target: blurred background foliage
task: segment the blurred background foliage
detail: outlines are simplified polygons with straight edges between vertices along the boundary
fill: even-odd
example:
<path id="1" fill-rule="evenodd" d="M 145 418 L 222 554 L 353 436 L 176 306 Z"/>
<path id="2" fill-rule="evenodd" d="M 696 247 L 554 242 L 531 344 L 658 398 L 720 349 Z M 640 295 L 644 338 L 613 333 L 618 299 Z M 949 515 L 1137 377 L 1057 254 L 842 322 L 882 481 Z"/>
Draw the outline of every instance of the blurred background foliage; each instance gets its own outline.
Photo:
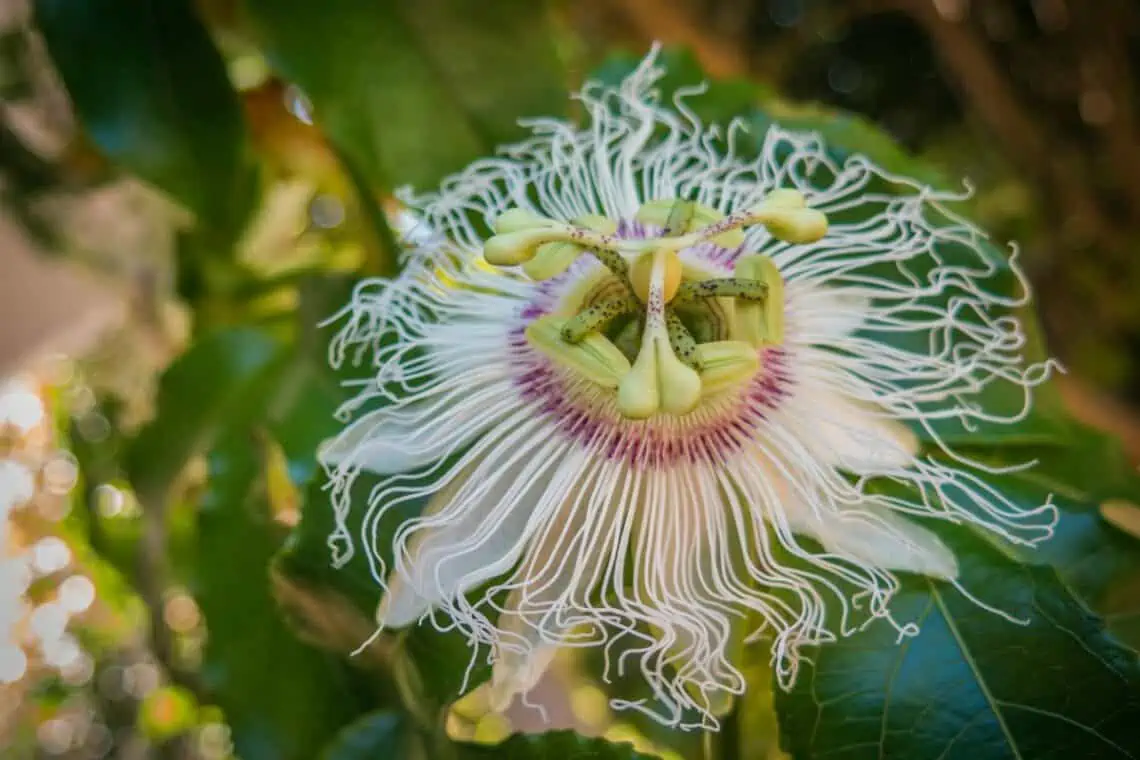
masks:
<path id="1" fill-rule="evenodd" d="M 1072 447 L 1049 449 L 1036 440 L 1009 443 L 1046 461 L 1045 482 L 1015 475 L 1002 488 L 1027 502 L 1053 490 L 1066 505 L 1062 528 L 1040 569 L 1009 571 L 998 551 L 972 548 L 976 581 L 1011 604 L 1029 594 L 1067 630 L 1087 632 L 1083 655 L 1063 636 L 1026 631 L 1026 655 L 981 660 L 970 647 L 996 635 L 1022 642 L 944 603 L 933 584 L 908 585 L 903 602 L 935 630 L 913 653 L 933 685 L 903 684 L 916 692 L 965 681 L 1005 696 L 1034 688 L 1039 711 L 1061 710 L 1071 684 L 1114 664 L 1116 679 L 1083 709 L 1115 714 L 1137 685 L 1134 658 L 1089 621 L 1086 606 L 1100 615 L 1120 642 L 1140 644 L 1140 563 L 1135 544 L 1140 390 L 1140 129 L 1140 8 L 1128 0 L 502 0 L 474 4 L 463 0 L 4 0 L 0 5 L 0 373 L 15 379 L 0 389 L 0 590 L 0 741 L 5 758 L 88 757 L 270 760 L 505 757 L 810 757 L 884 745 L 888 722 L 883 697 L 841 714 L 822 745 L 814 737 L 824 712 L 816 693 L 772 694 L 764 662 L 744 662 L 754 686 L 717 738 L 669 732 L 632 714 L 611 715 L 590 662 L 561 661 L 541 693 L 549 724 L 526 710 L 490 715 L 477 688 L 452 706 L 458 692 L 486 677 L 462 642 L 425 628 L 369 642 L 376 593 L 364 567 L 333 575 L 324 546 L 330 517 L 313 452 L 338 427 L 339 379 L 327 368 L 325 319 L 343 304 L 357 278 L 395 273 L 399 238 L 416 232 L 392 192 L 407 183 L 422 189 L 522 133 L 519 117 L 577 115 L 566 93 L 592 74 L 615 76 L 657 39 L 671 46 L 671 85 L 718 78 L 701 107 L 718 120 L 744 114 L 758 131 L 771 120 L 824 133 L 840 156 L 865 151 L 886 167 L 941 185 L 970 178 L 969 212 L 1000 241 L 1016 239 L 1037 293 L 1044 334 L 1073 376 L 1050 390 L 1034 423 Z M 850 671 L 853 652 L 866 678 L 892 681 L 893 642 L 872 638 L 824 651 L 819 666 Z M 1013 756 L 1034 757 L 1035 734 L 1063 747 L 1076 738 L 1024 721 L 1006 734 Z M 1044 650 L 1067 663 L 1025 686 L 1023 671 Z M 962 616 L 961 654 L 948 663 L 936 637 Z M 902 743 L 888 757 L 926 757 L 927 745 Z M 861 735 L 862 717 L 882 736 Z M 820 687 L 848 693 L 842 679 Z"/>

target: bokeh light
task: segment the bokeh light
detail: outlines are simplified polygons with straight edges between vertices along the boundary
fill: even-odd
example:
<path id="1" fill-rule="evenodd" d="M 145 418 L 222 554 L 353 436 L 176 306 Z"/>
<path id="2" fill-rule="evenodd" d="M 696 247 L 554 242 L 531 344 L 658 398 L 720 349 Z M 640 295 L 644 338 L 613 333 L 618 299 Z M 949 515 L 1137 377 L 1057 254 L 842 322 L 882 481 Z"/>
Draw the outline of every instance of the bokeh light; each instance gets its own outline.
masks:
<path id="1" fill-rule="evenodd" d="M 96 592 L 95 586 L 89 578 L 79 575 L 75 575 L 64 580 L 59 587 L 58 594 L 59 603 L 70 613 L 77 614 L 84 612 L 95 602 Z"/>
<path id="2" fill-rule="evenodd" d="M 48 536 L 39 540 L 32 548 L 32 563 L 36 571 L 42 574 L 51 574 L 65 569 L 71 562 L 72 558 L 71 551 L 63 540 L 55 536 Z"/>
<path id="3" fill-rule="evenodd" d="M 16 379 L 0 382 L 0 427 L 6 424 L 13 426 L 25 433 L 42 422 L 45 412 L 42 402 L 31 386 L 26 381 Z"/>

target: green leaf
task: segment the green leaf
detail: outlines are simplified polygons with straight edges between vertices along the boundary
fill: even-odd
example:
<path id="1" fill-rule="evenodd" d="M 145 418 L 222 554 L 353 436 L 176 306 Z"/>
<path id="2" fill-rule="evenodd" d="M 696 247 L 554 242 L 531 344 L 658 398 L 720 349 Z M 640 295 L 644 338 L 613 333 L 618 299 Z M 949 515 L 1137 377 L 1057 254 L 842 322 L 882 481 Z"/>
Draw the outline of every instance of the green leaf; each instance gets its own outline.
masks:
<path id="1" fill-rule="evenodd" d="M 227 417 L 225 431 L 210 454 L 209 485 L 199 510 L 199 558 L 195 588 L 210 630 L 202 676 L 233 727 L 235 745 L 242 760 L 311 759 L 336 730 L 373 704 L 371 688 L 362 688 L 359 676 L 347 664 L 299 641 L 284 620 L 273 592 L 298 591 L 271 584 L 270 565 L 286 539 L 287 527 L 274 522 L 275 511 L 270 498 L 273 479 L 305 483 L 312 475 L 317 444 L 334 431 L 335 388 L 303 344 L 286 350 L 243 406 Z M 285 472 L 274 470 L 270 432 L 278 434 Z"/>
<path id="2" fill-rule="evenodd" d="M 1033 459 L 1038 463 L 1031 469 L 986 477 L 1004 495 L 1026 509 L 1052 498 L 1060 513 L 1053 537 L 1033 548 L 1001 544 L 1001 549 L 1021 562 L 1054 568 L 1075 597 L 1105 619 L 1109 629 L 1132 648 L 1140 650 L 1140 541 L 1109 524 L 1100 514 L 1100 505 L 1113 498 L 1140 502 L 1140 481 L 1117 440 L 1091 429 L 1075 426 L 1069 446 L 1001 449 L 978 454 L 985 461 L 1008 466 Z"/>
<path id="3" fill-rule="evenodd" d="M 406 718 L 396 713 L 387 711 L 379 711 L 364 716 L 341 731 L 334 740 L 320 755 L 321 760 L 376 760 L 381 757 L 393 760 L 404 760 L 411 757 L 409 746 L 410 733 Z"/>
<path id="4" fill-rule="evenodd" d="M 898 643 L 895 629 L 878 621 L 865 631 L 813 652 L 815 666 L 802 672 L 791 693 L 776 694 L 785 747 L 799 760 L 821 757 L 855 760 L 865 758 L 1033 760 L 1066 757 L 1129 758 L 1140 752 L 1140 734 L 1134 730 L 1140 718 L 1140 667 L 1135 654 L 1120 646 L 1049 568 L 1023 567 L 967 531 L 953 531 L 951 542 L 962 564 L 961 584 L 987 603 L 1029 623 L 1020 626 L 972 602 L 946 583 L 908 577 L 891 607 L 896 619 L 921 624 L 920 634 Z"/>
<path id="5" fill-rule="evenodd" d="M 493 758 L 497 760 L 593 760 L 652 760 L 652 756 L 636 752 L 630 744 L 613 744 L 603 739 L 582 737 L 571 731 L 555 731 L 537 735 L 517 734 L 500 744 L 493 746 L 483 746 L 468 744 L 460 745 L 459 760 L 476 760 L 480 758 Z"/>
<path id="6" fill-rule="evenodd" d="M 321 638 L 331 648 L 343 654 L 362 644 L 373 631 L 376 610 L 382 595 L 360 545 L 347 564 L 337 569 L 332 568 L 328 537 L 334 532 L 333 511 L 324 477 L 318 477 L 307 490 L 301 521 L 279 558 L 278 567 L 288 580 L 309 590 L 322 609 L 334 608 L 341 612 L 346 601 L 357 612 L 354 618 L 338 614 L 343 623 L 338 631 L 325 631 Z M 407 707 L 428 723 L 435 721 L 447 705 L 489 678 L 490 669 L 481 653 L 472 667 L 472 652 L 463 636 L 455 632 L 442 633 L 426 622 L 408 629 L 383 634 L 379 646 L 393 669 Z M 390 568 L 392 539 L 401 522 L 420 513 L 427 504 L 422 500 L 405 504 L 382 521 L 375 534 L 374 545 L 387 552 L 384 558 Z M 370 492 L 380 481 L 363 474 L 354 485 L 354 508 L 349 515 L 349 531 L 355 537 L 359 537 Z M 320 621 L 300 621 L 302 630 L 321 628 Z"/>
<path id="7" fill-rule="evenodd" d="M 390 189 L 407 182 L 427 190 L 477 157 L 489 155 L 495 145 L 522 135 L 515 122 L 522 116 L 556 115 L 567 111 L 564 81 L 542 3 L 514 0 L 473 5 L 457 0 L 375 0 L 332 0 L 317 4 L 303 0 L 247 0 L 246 9 L 260 42 L 278 73 L 300 87 L 311 101 L 315 120 L 338 147 L 376 184 Z"/>
<path id="8" fill-rule="evenodd" d="M 225 713 L 242 760 L 310 760 L 345 723 L 373 705 L 372 692 L 344 663 L 299 641 L 287 626 L 271 590 L 270 565 L 289 529 L 275 520 L 279 513 L 271 502 L 274 484 L 312 476 L 316 444 L 334 430 L 335 387 L 316 363 L 303 339 L 296 347 L 251 328 L 235 328 L 203 338 L 175 363 L 162 379 L 157 416 L 132 443 L 126 464 L 143 504 L 167 505 L 176 478 L 190 458 L 209 452 L 209 480 L 197 512 L 196 555 L 190 585 L 204 613 L 209 634 L 201 675 L 204 687 Z M 271 437 L 272 432 L 284 436 L 279 450 Z"/>
<path id="9" fill-rule="evenodd" d="M 209 634 L 202 670 L 202 682 L 223 710 L 232 729 L 236 754 L 245 760 L 310 760 L 337 730 L 367 707 L 347 666 L 299 641 L 285 625 L 270 590 L 269 564 L 284 537 L 285 529 L 272 523 L 267 493 L 267 475 L 258 442 L 249 429 L 238 427 L 226 435 L 211 453 L 209 487 L 201 503 L 198 526 L 199 554 L 193 588 L 207 621 Z"/>
<path id="10" fill-rule="evenodd" d="M 206 453 L 222 429 L 235 415 L 258 400 L 281 349 L 280 344 L 262 332 L 251 329 L 232 329 L 218 332 L 202 338 L 170 367 L 161 380 L 155 417 L 132 441 L 126 454 L 126 471 L 139 499 L 144 504 L 161 504 L 167 499 L 172 484 L 192 458 Z"/>
<path id="11" fill-rule="evenodd" d="M 694 110 L 706 122 L 726 124 L 736 117 L 746 118 L 751 131 L 750 139 L 744 144 L 755 151 L 761 144 L 768 125 L 777 124 L 787 129 L 818 132 L 827 142 L 834 156 L 841 161 L 854 155 L 866 156 L 883 168 L 941 188 L 951 184 L 943 172 L 911 155 L 887 134 L 861 115 L 830 108 L 821 104 L 796 104 L 783 99 L 771 87 L 740 77 L 708 81 L 707 94 L 690 99 Z M 681 48 L 667 48 L 660 53 L 660 63 L 667 72 L 659 86 L 667 98 L 678 90 L 709 79 L 692 53 Z M 627 55 L 617 55 L 610 58 L 595 75 L 600 80 L 615 86 L 636 67 L 641 60 Z"/>
<path id="12" fill-rule="evenodd" d="M 247 155 L 247 135 L 238 98 L 228 80 L 224 62 L 193 10 L 190 0 L 36 0 L 36 19 L 52 58 L 75 105 L 78 116 L 93 142 L 115 163 L 165 191 L 196 214 L 202 224 L 234 236 L 254 206 L 256 177 Z"/>

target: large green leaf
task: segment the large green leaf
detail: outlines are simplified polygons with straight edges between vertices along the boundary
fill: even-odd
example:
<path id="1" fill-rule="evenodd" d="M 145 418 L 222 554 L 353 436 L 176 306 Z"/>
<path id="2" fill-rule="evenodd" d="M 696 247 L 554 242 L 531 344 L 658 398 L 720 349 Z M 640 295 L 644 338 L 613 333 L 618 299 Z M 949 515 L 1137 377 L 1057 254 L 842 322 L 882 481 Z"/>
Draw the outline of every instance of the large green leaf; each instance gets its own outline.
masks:
<path id="1" fill-rule="evenodd" d="M 1140 541 L 1109 524 L 1101 515 L 1100 506 L 1110 500 L 1140 501 L 1140 478 L 1129 464 L 1118 441 L 1090 429 L 1075 426 L 1069 445 L 1025 449 L 1018 447 L 980 452 L 980 457 L 997 464 L 1009 465 L 1031 460 L 1037 461 L 1033 469 L 988 476 L 989 481 L 1015 502 L 1029 509 L 1051 497 L 1060 514 L 1052 538 L 1032 548 L 1002 544 L 1001 548 L 1021 562 L 1052 567 L 1075 596 L 1104 618 L 1110 630 L 1127 644 L 1140 651 Z"/>
<path id="2" fill-rule="evenodd" d="M 303 336 L 298 345 L 285 349 L 254 388 L 255 394 L 225 419 L 224 432 L 210 454 L 209 485 L 201 504 L 198 528 L 199 559 L 194 588 L 207 619 L 210 635 L 202 674 L 207 685 L 227 714 L 239 755 L 246 760 L 307 759 L 315 756 L 334 732 L 372 704 L 370 690 L 362 689 L 357 676 L 346 664 L 299 641 L 281 616 L 270 582 L 270 564 L 286 538 L 287 527 L 274 523 L 273 485 L 308 482 L 314 471 L 314 453 L 319 443 L 336 428 L 332 414 L 338 401 L 337 390 Z M 279 440 L 283 468 L 275 469 L 273 453 Z M 282 672 L 290 674 L 284 682 L 279 679 Z"/>
<path id="3" fill-rule="evenodd" d="M 161 504 L 167 499 L 172 484 L 192 458 L 206 453 L 222 429 L 235 415 L 256 401 L 263 393 L 281 349 L 280 344 L 268 335 L 254 329 L 236 329 L 222 331 L 203 337 L 164 374 L 160 387 L 155 418 L 132 441 L 126 454 L 126 471 L 142 504 Z"/>
<path id="4" fill-rule="evenodd" d="M 1020 626 L 976 604 L 945 583 L 909 577 L 891 608 L 897 620 L 918 622 L 922 633 L 900 643 L 893 628 L 880 622 L 861 633 L 813 652 L 815 664 L 800 677 L 791 693 L 776 695 L 785 747 L 799 760 L 822 757 L 858 760 L 862 758 L 1027 759 L 1071 757 L 1128 758 L 1140 753 L 1140 667 L 1135 654 L 1119 645 L 1050 569 L 1022 566 L 976 537 L 959 530 L 950 538 L 962 565 L 961 584 L 988 604 L 1028 623 Z"/>
<path id="5" fill-rule="evenodd" d="M 197 342 L 163 377 L 156 417 L 131 445 L 127 463 L 132 482 L 147 508 L 161 508 L 172 501 L 174 480 L 191 458 L 209 453 L 208 482 L 197 513 L 196 554 L 190 585 L 203 611 L 209 635 L 201 675 L 204 688 L 226 713 L 239 755 L 246 760 L 310 760 L 341 726 L 372 705 L 371 689 L 362 688 L 357 676 L 342 662 L 300 642 L 285 623 L 271 590 L 270 563 L 285 538 L 288 528 L 275 522 L 272 488 L 291 477 L 306 479 L 313 473 L 313 451 L 334 426 L 335 390 L 310 356 L 274 337 L 248 327 L 220 331 Z M 279 457 L 272 435 L 282 435 Z"/>
<path id="6" fill-rule="evenodd" d="M 255 33 L 278 73 L 300 87 L 311 101 L 315 119 L 337 146 L 377 184 L 390 188 L 407 182 L 429 190 L 443 177 L 481 156 L 489 155 L 496 144 L 519 136 L 518 117 L 558 114 L 566 110 L 565 86 L 542 3 L 516 0 L 471 5 L 457 0 L 375 0 L 331 0 L 317 4 L 303 0 L 246 0 L 246 8 Z"/>
<path id="7" fill-rule="evenodd" d="M 247 156 L 247 135 L 238 98 L 229 83 L 224 62 L 194 12 L 190 0 L 36 0 L 36 20 L 81 121 L 94 143 L 114 162 L 165 191 L 196 214 L 200 222 L 232 237 L 254 206 L 256 175 Z"/>
<path id="8" fill-rule="evenodd" d="M 406 717 L 394 712 L 381 711 L 368 714 L 343 729 L 320 755 L 321 760 L 376 760 L 381 757 L 397 760 L 412 760 L 413 756 L 410 740 L 411 734 Z"/>
<path id="9" fill-rule="evenodd" d="M 232 730 L 236 753 L 245 760 L 311 760 L 339 728 L 353 719 L 368 705 L 356 688 L 352 675 L 345 665 L 296 639 L 281 617 L 270 589 L 269 563 L 284 537 L 285 529 L 272 523 L 264 458 L 250 430 L 239 427 L 226 435 L 210 455 L 210 484 L 201 504 L 198 528 L 199 556 L 193 589 L 206 618 L 209 634 L 202 670 L 203 684 L 224 710 Z"/>

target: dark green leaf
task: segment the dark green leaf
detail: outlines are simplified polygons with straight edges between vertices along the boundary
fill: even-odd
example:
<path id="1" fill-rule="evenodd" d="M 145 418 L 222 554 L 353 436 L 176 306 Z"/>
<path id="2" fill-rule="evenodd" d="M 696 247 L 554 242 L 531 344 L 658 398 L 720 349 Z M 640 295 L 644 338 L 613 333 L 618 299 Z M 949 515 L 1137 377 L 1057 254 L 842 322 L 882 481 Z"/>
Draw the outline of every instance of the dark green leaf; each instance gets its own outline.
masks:
<path id="1" fill-rule="evenodd" d="M 390 188 L 407 182 L 426 190 L 479 156 L 488 155 L 496 144 L 520 136 L 516 121 L 520 116 L 556 115 L 567 110 L 565 88 L 542 3 L 518 0 L 473 5 L 456 0 L 379 0 L 372 2 L 337 0 L 316 4 L 302 0 L 250 0 L 245 4 L 262 45 L 278 73 L 300 87 L 312 102 L 315 119 L 332 139 L 376 184 Z"/>
<path id="2" fill-rule="evenodd" d="M 751 129 L 751 149 L 757 150 L 768 126 L 774 123 L 788 129 L 817 132 L 826 140 L 834 156 L 841 161 L 853 155 L 864 155 L 885 169 L 940 187 L 950 184 L 943 172 L 909 154 L 888 135 L 862 116 L 818 105 L 793 104 L 783 99 L 772 89 L 742 77 L 709 81 L 707 94 L 689 99 L 694 111 L 707 122 L 726 124 L 734 118 L 744 118 Z M 709 79 L 694 56 L 686 50 L 673 48 L 661 51 L 660 62 L 667 70 L 660 86 L 667 99 L 678 90 Z M 595 76 L 600 80 L 615 86 L 638 65 L 640 59 L 619 55 L 606 62 Z"/>
<path id="3" fill-rule="evenodd" d="M 36 20 L 81 121 L 94 143 L 114 162 L 165 191 L 194 212 L 205 225 L 233 237 L 254 205 L 256 176 L 247 156 L 247 136 L 238 98 L 228 80 L 224 63 L 201 22 L 195 17 L 190 0 L 36 0 Z"/>
<path id="4" fill-rule="evenodd" d="M 613 744 L 603 739 L 582 737 L 570 731 L 556 731 L 535 735 L 516 734 L 503 743 L 496 746 L 460 745 L 459 760 L 475 760 L 479 758 L 492 758 L 499 760 L 650 760 L 652 756 L 636 752 L 630 744 Z"/>
<path id="5" fill-rule="evenodd" d="M 161 380 L 155 418 L 138 434 L 126 453 L 126 470 L 138 497 L 143 504 L 156 504 L 164 501 L 172 484 L 190 459 L 207 451 L 221 430 L 235 415 L 252 404 L 261 396 L 281 346 L 262 332 L 250 329 L 236 329 L 219 332 L 201 339 L 171 366 Z"/>
<path id="6" fill-rule="evenodd" d="M 251 430 L 238 427 L 223 438 L 211 453 L 209 486 L 201 504 L 198 529 L 199 553 L 194 590 L 207 621 L 209 635 L 202 671 L 203 684 L 225 712 L 233 733 L 236 754 L 246 760 L 311 760 L 341 726 L 353 719 L 365 705 L 346 666 L 330 656 L 301 643 L 284 624 L 270 590 L 269 563 L 284 537 L 285 530 L 271 521 L 262 448 Z"/>
<path id="7" fill-rule="evenodd" d="M 301 523 L 293 533 L 278 565 L 287 578 L 308 588 L 331 604 L 336 600 L 346 600 L 355 608 L 357 615 L 350 630 L 323 637 L 332 647 L 343 653 L 363 643 L 372 630 L 371 624 L 381 597 L 380 590 L 372 576 L 370 567 L 359 544 L 350 562 L 338 569 L 331 568 L 328 538 L 334 531 L 333 514 L 324 478 L 317 478 L 306 494 Z M 469 671 L 472 653 L 464 638 L 455 632 L 440 633 L 427 622 L 406 630 L 384 633 L 382 648 L 388 652 L 406 702 L 423 718 L 430 721 L 447 705 L 488 678 L 490 674 L 483 655 Z M 419 513 L 426 505 L 421 502 L 407 504 L 381 522 L 375 541 L 376 546 L 388 549 L 395 531 L 402 521 Z M 361 475 L 354 487 L 354 507 L 349 516 L 349 531 L 358 540 L 363 522 L 364 507 L 377 480 Z M 313 628 L 312 623 L 301 621 L 303 628 Z M 390 554 L 384 558 L 390 564 Z"/>
<path id="8" fill-rule="evenodd" d="M 346 664 L 300 642 L 285 623 L 270 587 L 270 564 L 286 538 L 286 528 L 273 522 L 268 479 L 287 475 L 271 469 L 269 430 L 283 436 L 281 446 L 290 479 L 301 483 L 311 477 L 317 444 L 335 430 L 333 386 L 308 355 L 295 353 L 273 366 L 269 381 L 259 386 L 259 394 L 227 419 L 226 433 L 211 453 L 209 487 L 200 509 L 197 592 L 211 632 L 202 674 L 233 727 L 238 754 L 246 760 L 313 757 L 335 731 L 371 702 Z M 277 592 L 292 591 L 285 602 L 295 602 L 299 590 L 278 585 Z M 290 676 L 281 683 L 283 668 Z"/>
<path id="9" fill-rule="evenodd" d="M 823 757 L 853 760 L 864 758 L 1027 760 L 1074 757 L 1129 758 L 1140 752 L 1140 668 L 1135 654 L 1118 645 L 1050 570 L 1019 565 L 975 536 L 954 531 L 952 541 L 962 567 L 961 584 L 991 605 L 1029 622 L 1020 626 L 971 602 L 945 583 L 908 578 L 891 608 L 898 620 L 919 622 L 922 633 L 899 643 L 894 629 L 879 622 L 856 636 L 820 648 L 810 669 L 802 673 L 791 693 L 776 695 L 785 747 L 799 760 Z"/>
<path id="10" fill-rule="evenodd" d="M 376 760 L 381 757 L 393 760 L 410 760 L 411 754 L 410 742 L 411 733 L 405 717 L 393 712 L 382 711 L 368 714 L 345 728 L 321 754 L 321 760 Z"/>
<path id="11" fill-rule="evenodd" d="M 1008 498 L 1028 509 L 1052 497 L 1061 514 L 1052 539 L 1031 548 L 1003 544 L 1002 549 L 1021 562 L 1053 567 L 1075 596 L 1105 619 L 1110 630 L 1132 647 L 1140 650 L 1140 541 L 1108 524 L 1100 514 L 1100 505 L 1110 499 L 1140 500 L 1140 479 L 1128 463 L 1118 441 L 1095 431 L 1075 426 L 1069 446 L 1001 449 L 980 454 L 985 460 L 1007 465 L 1034 459 L 1038 462 L 1032 469 L 987 477 Z"/>

